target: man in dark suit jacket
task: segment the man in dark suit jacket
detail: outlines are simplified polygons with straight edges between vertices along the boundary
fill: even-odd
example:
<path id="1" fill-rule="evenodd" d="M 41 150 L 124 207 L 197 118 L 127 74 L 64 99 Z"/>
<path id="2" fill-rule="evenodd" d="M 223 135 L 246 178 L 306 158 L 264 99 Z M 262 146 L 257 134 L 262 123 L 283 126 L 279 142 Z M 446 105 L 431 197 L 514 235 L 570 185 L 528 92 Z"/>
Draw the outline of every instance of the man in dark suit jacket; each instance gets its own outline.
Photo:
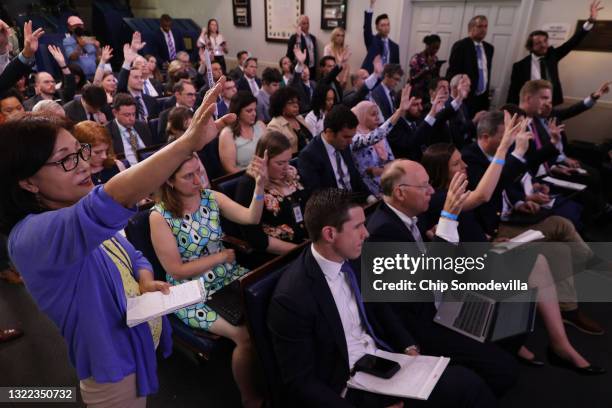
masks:
<path id="1" fill-rule="evenodd" d="M 500 178 L 489 201 L 480 205 L 474 210 L 477 218 L 485 233 L 493 237 L 497 235 L 503 209 L 503 191 L 510 187 L 515 181 L 520 180 L 527 170 L 527 165 L 525 157 L 529 144 L 529 140 L 524 138 L 517 138 L 513 152 L 507 155 Z M 467 164 L 468 188 L 473 191 L 481 180 L 491 163 L 490 158 L 494 157 L 502 138 L 504 129 L 503 116 L 497 112 L 491 112 L 484 115 L 479 126 L 477 141 L 468 145 L 461 151 L 463 161 Z M 513 201 L 525 201 L 524 193 L 522 197 L 516 197 Z"/>
<path id="2" fill-rule="evenodd" d="M 243 68 L 244 74 L 236 83 L 238 91 L 246 91 L 250 92 L 254 97 L 262 86 L 261 81 L 257 76 L 257 65 L 258 63 L 257 58 L 250 57 L 245 60 Z"/>
<path id="3" fill-rule="evenodd" d="M 103 124 L 105 124 L 113 119 L 113 114 L 107 102 L 106 94 L 103 88 L 90 84 L 83 87 L 81 96 L 69 102 L 63 106 L 67 118 L 76 123 L 87 120 L 91 120 Z"/>
<path id="4" fill-rule="evenodd" d="M 137 108 L 138 120 L 143 121 L 147 121 L 158 117 L 160 110 L 158 102 L 154 97 L 143 93 L 144 81 L 141 70 L 136 68 L 129 70 L 122 68 L 119 74 L 117 92 L 129 93 L 133 97 L 137 104 Z"/>
<path id="5" fill-rule="evenodd" d="M 174 94 L 176 102 L 175 105 L 163 111 L 159 114 L 157 137 L 161 142 L 167 142 L 167 135 L 166 130 L 170 111 L 176 107 L 183 107 L 193 111 L 196 98 L 196 91 L 194 85 L 187 80 L 180 80 L 174 87 Z"/>
<path id="6" fill-rule="evenodd" d="M 511 79 L 508 95 L 507 103 L 519 104 L 519 93 L 522 86 L 529 80 L 545 79 L 550 81 L 553 85 L 553 106 L 563 103 L 563 93 L 558 70 L 559 61 L 574 49 L 587 35 L 592 29 L 596 20 L 598 12 L 598 7 L 592 3 L 591 8 L 591 14 L 587 22 L 579 29 L 575 32 L 571 38 L 557 48 L 548 44 L 548 32 L 540 30 L 534 31 L 530 34 L 526 43 L 526 47 L 530 54 L 521 60 L 513 64 Z"/>
<path id="7" fill-rule="evenodd" d="M 469 109 L 471 118 L 478 112 L 484 110 L 488 110 L 490 105 L 489 96 L 490 81 L 492 68 L 492 61 L 495 47 L 483 40 L 486 36 L 488 27 L 488 21 L 486 16 L 479 15 L 472 18 L 468 25 L 468 37 L 458 41 L 452 46 L 449 62 L 449 67 L 446 76 L 451 78 L 458 74 L 464 74 L 468 75 L 471 81 L 472 89 L 466 103 Z"/>
<path id="8" fill-rule="evenodd" d="M 52 75 L 43 71 L 36 73 L 35 88 L 36 95 L 25 101 L 23 105 L 27 111 L 32 111 L 32 109 L 40 100 L 51 100 L 60 99 L 63 104 L 67 103 L 73 100 L 76 89 L 76 85 L 74 76 L 67 67 L 62 72 L 63 76 L 62 83 L 62 90 L 56 90 L 55 88 L 56 82 Z"/>
<path id="9" fill-rule="evenodd" d="M 373 36 L 372 29 L 372 22 L 374 1 L 372 1 L 369 9 L 364 12 L 364 24 L 363 29 L 364 41 L 367 53 L 362 64 L 362 68 L 366 69 L 369 73 L 373 72 L 373 60 L 378 55 L 381 57 L 383 65 L 390 64 L 400 64 L 399 49 L 398 44 L 391 40 L 388 36 L 390 32 L 390 22 L 387 14 L 382 14 L 377 17 L 375 22 L 377 34 Z"/>
<path id="10" fill-rule="evenodd" d="M 297 44 L 302 52 L 305 53 L 305 65 L 308 66 L 313 75 L 316 71 L 316 65 L 318 60 L 317 51 L 317 41 L 315 36 L 309 33 L 309 17 L 305 15 L 302 15 L 298 18 L 297 23 L 298 28 L 296 34 L 291 35 L 288 42 L 286 55 L 295 65 L 297 62 L 296 57 L 294 53 L 294 49 Z"/>
<path id="11" fill-rule="evenodd" d="M 384 66 L 383 73 L 383 78 L 379 85 L 374 88 L 371 94 L 372 98 L 379 108 L 385 120 L 387 120 L 395 111 L 399 103 L 396 87 L 400 82 L 404 74 L 403 70 L 399 64 L 388 64 Z"/>
<path id="12" fill-rule="evenodd" d="M 154 55 L 160 68 L 165 64 L 167 64 L 176 58 L 176 54 L 180 51 L 185 50 L 185 47 L 183 39 L 179 32 L 172 31 L 172 18 L 167 14 L 163 14 L 160 18 L 160 30 L 156 30 L 153 45 Z"/>
<path id="13" fill-rule="evenodd" d="M 285 269 L 275 289 L 268 311 L 267 323 L 272 339 L 273 349 L 279 369 L 284 399 L 287 406 L 304 407 L 388 407 L 398 402 L 398 398 L 350 389 L 342 396 L 353 367 L 360 357 L 379 348 L 398 353 L 415 354 L 415 350 L 410 348 L 412 339 L 401 326 L 388 319 L 386 323 L 386 338 L 379 332 L 380 324 L 363 304 L 353 263 L 347 262 L 360 256 L 362 243 L 367 236 L 363 209 L 350 199 L 350 194 L 336 189 L 327 189 L 314 194 L 308 201 L 304 216 L 306 227 L 313 242 L 300 256 Z M 410 405 L 484 407 L 495 405 L 495 399 L 481 379 L 468 369 L 453 366 L 446 369 L 427 401 L 410 401 Z"/>
<path id="14" fill-rule="evenodd" d="M 364 200 L 369 194 L 369 190 L 361 178 L 353 160 L 349 146 L 355 133 L 358 122 L 357 118 L 351 110 L 343 105 L 335 105 L 324 119 L 324 131 L 313 139 L 299 154 L 298 166 L 300 176 L 305 188 L 312 192 L 324 188 L 340 188 L 352 191 L 360 195 Z"/>
<path id="15" fill-rule="evenodd" d="M 514 384 L 518 376 L 518 367 L 514 358 L 493 343 L 480 343 L 457 333 L 434 322 L 436 309 L 433 293 L 429 302 L 389 303 L 389 310 L 384 313 L 395 313 L 398 319 L 414 337 L 418 348 L 423 354 L 444 355 L 478 373 L 497 395 L 502 395 Z M 426 248 L 417 223 L 417 216 L 427 211 L 430 199 L 434 191 L 429 182 L 429 177 L 423 166 L 416 162 L 399 159 L 386 168 L 381 178 L 381 183 L 383 190 L 383 200 L 367 221 L 367 228 L 370 235 L 368 242 L 415 242 L 413 256 L 417 256 L 426 251 L 431 255 L 436 251 L 453 253 L 456 249 L 452 244 L 445 250 L 443 245 Z M 461 186 L 463 176 L 457 175 L 451 183 L 443 209 L 450 214 L 459 215 L 465 195 L 465 187 Z M 457 222 L 440 215 L 434 241 L 458 243 Z M 385 322 L 376 310 L 373 314 L 375 318 L 381 321 L 384 329 Z"/>
<path id="16" fill-rule="evenodd" d="M 123 93 L 115 95 L 113 103 L 113 110 L 115 118 L 106 125 L 111 135 L 114 151 L 119 155 L 124 156 L 131 166 L 138 163 L 137 150 L 153 145 L 153 138 L 150 132 L 149 127 L 146 123 L 136 120 L 136 103 L 131 95 Z"/>

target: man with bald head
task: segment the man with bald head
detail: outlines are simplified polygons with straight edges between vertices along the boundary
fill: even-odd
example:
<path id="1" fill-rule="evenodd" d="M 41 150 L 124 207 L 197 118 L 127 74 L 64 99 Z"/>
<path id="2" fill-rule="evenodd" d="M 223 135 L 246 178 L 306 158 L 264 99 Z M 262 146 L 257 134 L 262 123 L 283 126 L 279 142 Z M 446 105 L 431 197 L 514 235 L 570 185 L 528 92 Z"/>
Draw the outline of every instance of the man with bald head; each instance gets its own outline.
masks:
<path id="1" fill-rule="evenodd" d="M 317 41 L 315 36 L 309 33 L 310 24 L 309 17 L 305 15 L 301 15 L 297 21 L 296 33 L 292 35 L 289 39 L 286 56 L 291 59 L 294 65 L 296 64 L 296 57 L 294 53 L 294 46 L 299 46 L 300 50 L 306 54 L 305 64 L 309 69 L 312 76 L 316 71 L 316 64 L 318 60 L 317 53 Z"/>
<path id="2" fill-rule="evenodd" d="M 515 383 L 518 373 L 517 363 L 512 355 L 493 343 L 480 343 L 433 322 L 438 300 L 433 293 L 430 301 L 418 303 L 389 303 L 386 309 L 371 309 L 375 317 L 382 325 L 383 333 L 390 331 L 394 322 L 401 321 L 415 342 L 411 347 L 417 354 L 449 356 L 455 363 L 472 369 L 487 383 L 493 393 L 498 396 L 502 395 Z M 381 185 L 383 192 L 383 200 L 367 222 L 367 228 L 370 235 L 368 242 L 412 242 L 416 243 L 414 256 L 435 251 L 438 247 L 426 248 L 417 224 L 417 217 L 428 210 L 431 197 L 435 191 L 429 182 L 429 177 L 423 166 L 417 162 L 404 159 L 392 161 L 385 169 L 381 177 Z M 466 174 L 457 173 L 451 181 L 445 203 L 435 231 L 434 241 L 455 243 L 459 242 L 457 218 L 468 195 Z"/>
<path id="3" fill-rule="evenodd" d="M 24 107 L 27 111 L 31 111 L 34 106 L 39 102 L 43 100 L 53 100 L 60 99 L 63 103 L 67 103 L 73 99 L 75 92 L 75 86 L 74 77 L 67 68 L 62 71 L 64 75 L 61 92 L 56 89 L 56 82 L 52 75 L 43 71 L 36 74 L 35 79 L 35 96 L 29 99 L 24 102 Z"/>

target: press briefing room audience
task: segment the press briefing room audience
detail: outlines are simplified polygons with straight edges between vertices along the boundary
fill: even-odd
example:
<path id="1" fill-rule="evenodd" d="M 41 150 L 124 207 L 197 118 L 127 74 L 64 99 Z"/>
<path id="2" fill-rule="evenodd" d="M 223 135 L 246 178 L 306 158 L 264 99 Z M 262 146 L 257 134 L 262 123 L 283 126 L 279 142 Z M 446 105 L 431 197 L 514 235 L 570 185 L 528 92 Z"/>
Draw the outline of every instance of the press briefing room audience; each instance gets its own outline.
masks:
<path id="1" fill-rule="evenodd" d="M 291 146 L 288 139 L 279 132 L 267 131 L 257 143 L 255 155 L 261 159 L 266 151 L 268 156 L 267 170 L 268 178 L 264 188 L 264 204 L 261 222 L 256 225 L 242 227 L 243 234 L 251 246 L 257 250 L 275 254 L 283 254 L 288 252 L 304 241 L 307 237 L 303 218 L 304 210 L 308 197 L 301 182 L 296 168 L 290 164 L 291 156 Z M 247 205 L 253 194 L 256 182 L 254 176 L 251 171 L 247 170 L 240 180 L 236 189 L 236 201 L 243 205 Z"/>
<path id="2" fill-rule="evenodd" d="M 412 242 L 422 255 L 426 241 L 434 241 L 458 256 L 467 241 L 490 247 L 532 229 L 545 235 L 524 260 L 509 255 L 494 269 L 495 279 L 521 279 L 537 290 L 535 306 L 546 331 L 548 365 L 596 376 L 607 370 L 595 364 L 605 349 L 595 336 L 589 350 L 577 336 L 605 334 L 607 329 L 601 304 L 582 305 L 589 295 L 580 278 L 610 273 L 612 264 L 587 241 L 602 241 L 610 226 L 612 188 L 606 183 L 612 173 L 609 142 L 595 143 L 590 129 L 606 130 L 595 102 L 608 98 L 611 77 L 587 97 L 564 105 L 560 70 L 581 70 L 584 79 L 602 75 L 589 65 L 559 68 L 559 61 L 585 41 L 597 40 L 603 1 L 591 0 L 589 18 L 558 48 L 545 31 L 535 30 L 526 38 L 529 55 L 508 69 L 493 64 L 494 47 L 486 41 L 490 16 L 483 8 L 465 16 L 469 35 L 450 45 L 435 30 L 421 35 L 404 59 L 392 38 L 405 28 L 394 2 L 366 1 L 363 26 L 350 21 L 334 26 L 322 44 L 312 34 L 309 16 L 300 14 L 280 54 L 231 24 L 220 30 L 223 17 L 212 13 L 194 33 L 187 23 L 162 14 L 153 30 L 134 31 L 124 45 L 87 32 L 82 18 L 65 11 L 66 36 L 49 26 L 37 29 L 27 20 L 19 31 L 0 20 L 0 269 L 13 268 L 16 283 L 25 282 L 24 294 L 58 327 L 79 383 L 81 400 L 90 407 L 145 407 L 147 397 L 160 391 L 161 400 L 186 371 L 182 364 L 168 384 L 158 384 L 157 364 L 172 351 L 172 338 L 191 336 L 207 348 L 197 351 L 207 359 L 231 353 L 230 364 L 203 384 L 203 401 L 254 407 L 272 406 L 280 388 L 280 405 L 311 407 L 490 407 L 509 404 L 506 395 L 528 394 L 546 406 L 545 394 L 566 395 L 580 383 L 570 381 L 526 385 L 523 371 L 541 366 L 540 333 L 520 335 L 502 342 L 478 342 L 433 322 L 438 299 L 419 303 L 362 302 L 359 284 L 363 242 Z M 410 355 L 446 355 L 452 359 L 425 402 L 361 392 L 346 386 L 357 359 L 378 349 Z M 199 279 L 214 298 L 241 288 L 246 304 L 255 292 L 257 305 L 239 310 L 244 318 L 234 326 L 218 306 L 206 300 L 130 328 L 126 323 L 126 299 L 150 292 L 174 293 L 176 285 Z M 8 342 L 18 356 L 32 332 L 25 323 L 37 316 L 19 314 L 23 324 L 1 324 L 0 343 Z M 45 385 L 46 368 L 61 369 L 48 359 L 32 366 L 24 385 Z M 587 185 L 580 193 L 549 184 L 546 176 Z M 499 108 L 499 90 L 508 85 L 516 103 Z M 441 50 L 450 55 L 447 77 L 440 76 Z M 242 49 L 230 57 L 227 39 L 258 54 Z M 198 398 L 175 392 L 176 406 Z M 134 230 L 143 227 L 148 242 L 135 241 Z M 108 18 L 95 22 L 96 35 L 104 31 Z M 160 377 L 167 381 L 169 364 L 160 364 Z M 12 302 L 0 315 L 18 314 Z M 263 382 L 272 383 L 272 396 L 262 389 Z M 0 4 L 0 19 L 12 15 Z M 16 285 L 0 285 L 3 296 Z M 266 355 L 260 334 L 270 343 Z M 533 367 L 518 370 L 518 361 Z M 206 50 L 212 58 L 208 73 Z"/>
<path id="3" fill-rule="evenodd" d="M 229 113 L 236 114 L 237 120 L 229 126 L 225 127 L 221 132 L 219 136 L 219 155 L 223 168 L 227 174 L 232 173 L 245 169 L 251 161 L 258 141 L 263 135 L 266 129 L 262 122 L 257 120 L 257 99 L 246 91 L 240 91 L 231 99 Z"/>

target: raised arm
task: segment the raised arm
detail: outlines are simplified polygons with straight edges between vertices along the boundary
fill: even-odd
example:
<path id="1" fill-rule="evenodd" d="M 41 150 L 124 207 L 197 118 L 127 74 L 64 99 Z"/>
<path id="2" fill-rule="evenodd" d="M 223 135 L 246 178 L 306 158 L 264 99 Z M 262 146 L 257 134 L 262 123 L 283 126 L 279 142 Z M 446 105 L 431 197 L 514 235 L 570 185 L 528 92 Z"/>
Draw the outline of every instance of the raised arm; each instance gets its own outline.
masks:
<path id="1" fill-rule="evenodd" d="M 507 111 L 504 111 L 504 134 L 493 159 L 489 165 L 485 173 L 472 193 L 467 198 L 464 205 L 464 210 L 470 210 L 475 208 L 484 203 L 488 202 L 493 194 L 499 181 L 505 162 L 508 151 L 510 147 L 514 142 L 518 134 L 526 129 L 528 119 L 518 120 L 516 116 L 511 117 Z M 517 143 L 514 153 L 522 156 L 526 150 L 530 136 L 529 132 L 524 132 L 522 139 L 528 141 L 525 143 Z"/>
<path id="2" fill-rule="evenodd" d="M 95 85 L 101 85 L 104 73 L 105 64 L 113 57 L 113 49 L 107 45 L 102 48 L 101 53 L 100 59 L 94 76 L 93 83 Z"/>
<path id="3" fill-rule="evenodd" d="M 154 191 L 167 180 L 186 158 L 194 152 L 201 150 L 205 145 L 215 138 L 221 128 L 233 122 L 236 118 L 234 114 L 226 115 L 215 122 L 213 116 L 216 106 L 215 102 L 220 94 L 226 77 L 222 77 L 211 91 L 207 93 L 202 103 L 194 115 L 192 122 L 183 137 L 161 149 L 146 160 L 141 162 L 118 174 L 106 183 L 105 190 L 114 200 L 126 207 L 131 207 Z"/>

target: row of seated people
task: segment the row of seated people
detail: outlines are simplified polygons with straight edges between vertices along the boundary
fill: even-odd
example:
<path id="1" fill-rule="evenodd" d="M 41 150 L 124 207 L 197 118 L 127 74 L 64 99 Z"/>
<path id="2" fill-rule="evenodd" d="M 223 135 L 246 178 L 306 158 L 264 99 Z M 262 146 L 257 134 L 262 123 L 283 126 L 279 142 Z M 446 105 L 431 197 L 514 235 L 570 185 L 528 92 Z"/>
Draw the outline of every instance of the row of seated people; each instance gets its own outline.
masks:
<path id="1" fill-rule="evenodd" d="M 271 129 L 260 138 L 234 198 L 202 187 L 204 164 L 194 155 L 236 119 L 231 115 L 222 116 L 214 125 L 208 118 L 227 81 L 221 79 L 196 113 L 183 135 L 135 167 L 134 159 L 141 145 L 130 129 L 136 127 L 139 105 L 131 95 L 115 95 L 114 118 L 106 127 L 86 122 L 76 125 L 88 136 L 99 131 L 102 142 L 122 149 L 131 167 L 124 171 L 115 160 L 106 160 L 117 173 L 101 187 L 93 189 L 92 171 L 104 168 L 108 149 L 78 143 L 52 116 L 17 116 L 4 123 L 2 139 L 4 191 L 11 191 L 1 200 L 3 230 L 11 233 L 8 250 L 41 308 L 58 322 L 79 318 L 62 303 L 45 297 L 46 292 L 77 279 L 85 268 L 101 274 L 86 274 L 92 285 L 74 288 L 73 298 L 93 289 L 103 293 L 91 307 L 102 316 L 117 312 L 113 291 L 106 293 L 98 280 L 108 275 L 109 266 L 99 260 L 108 254 L 122 274 L 109 276 L 131 295 L 151 290 L 166 290 L 168 285 L 151 279 L 151 266 L 123 239 L 113 235 L 133 213 L 125 210 L 163 186 L 150 218 L 153 244 L 171 285 L 204 273 L 209 289 L 219 289 L 247 272 L 235 262 L 235 254 L 220 243 L 222 215 L 233 222 L 260 226 L 245 227 L 246 236 L 267 237 L 266 251 L 283 254 L 308 237 L 315 242 L 280 281 L 271 305 L 269 324 L 283 381 L 292 397 L 304 405 L 349 403 L 366 406 L 371 395 L 351 395 L 338 400 L 355 357 L 384 338 L 397 351 L 413 354 L 431 347 L 431 353 L 454 353 L 454 349 L 435 352 L 434 330 L 427 330 L 432 305 L 419 309 L 368 306 L 377 335 L 370 333 L 365 315 L 358 317 L 359 297 L 356 289 L 340 290 L 353 295 L 337 298 L 339 320 L 350 319 L 364 346 L 354 348 L 352 336 L 336 343 L 328 333 L 340 333 L 338 324 L 326 328 L 314 306 L 318 294 L 304 286 L 304 270 L 317 272 L 313 257 L 323 273 L 316 278 L 332 287 L 341 267 L 324 262 L 357 258 L 366 235 L 362 213 L 336 188 L 358 194 L 362 203 L 382 198 L 368 224 L 372 240 L 421 242 L 424 237 L 454 242 L 462 239 L 458 224 L 439 218 L 435 232 L 412 218 L 428 212 L 435 182 L 445 212 L 465 216 L 479 224 L 481 241 L 518 234 L 502 218 L 505 191 L 532 167 L 556 163 L 561 152 L 560 135 L 539 136 L 539 148 L 533 125 L 492 112 L 480 115 L 474 142 L 464 141 L 467 173 L 458 154 L 461 144 L 438 145 L 444 131 L 422 131 L 440 125 L 447 130 L 449 117 L 458 112 L 470 82 L 460 75 L 455 94 L 440 80 L 434 88 L 432 114 L 414 129 L 405 112 L 423 109 L 404 87 L 399 105 L 384 122 L 378 119 L 385 103 L 362 101 L 351 109 L 338 102 L 324 116 L 321 132 L 308 141 Z M 596 335 L 604 330 L 578 311 L 574 287 L 551 289 L 551 272 L 568 278 L 575 270 L 566 265 L 591 262 L 593 255 L 569 220 L 553 215 L 529 227 L 541 230 L 548 241 L 574 244 L 551 253 L 540 253 L 528 270 L 530 284 L 541 289 L 538 305 L 551 338 L 551 353 L 557 363 L 588 375 L 604 372 L 583 357 L 568 342 L 561 319 L 559 299 L 564 302 L 564 319 Z M 429 402 L 433 406 L 447 406 L 458 401 L 465 406 L 491 406 L 494 396 L 503 394 L 515 381 L 514 361 L 495 347 L 470 343 L 457 349 L 454 358 L 469 369 L 449 370 Z M 233 358 L 234 373 L 246 406 L 258 406 L 260 398 L 252 383 L 253 350 L 245 327 L 228 325 L 203 303 L 177 313 L 188 325 L 216 332 L 237 342 Z M 132 331 L 111 326 L 65 334 L 72 345 L 71 335 L 81 336 L 90 348 L 99 345 L 96 336 L 138 337 L 136 353 L 152 359 L 145 333 L 150 329 L 154 342 L 167 351 L 167 334 L 163 318 Z M 535 124 L 547 105 L 545 81 L 526 84 L 521 107 Z M 414 161 L 394 160 L 391 134 L 399 125 L 406 129 L 395 140 L 409 143 L 431 173 Z M 145 395 L 156 389 L 156 376 L 137 362 L 138 389 Z M 107 375 L 94 375 L 97 369 L 79 363 L 88 359 L 81 354 L 73 358 L 80 377 L 108 383 Z M 37 162 L 15 161 L 17 149 L 46 149 Z M 510 346 L 511 352 L 533 362 L 534 358 L 521 342 Z M 122 135 L 107 137 L 122 116 L 131 120 Z M 371 183 L 363 182 L 359 169 L 361 156 L 374 163 L 365 168 Z M 329 353 L 318 357 L 295 347 L 303 343 Z M 52 245 L 39 259 L 31 259 L 31 250 Z M 550 267 L 565 254 L 566 268 Z M 113 352 L 107 341 L 100 355 L 107 358 Z M 295 98 L 288 98 L 283 105 L 283 114 L 288 105 L 299 106 Z M 297 169 L 289 166 L 290 157 L 298 152 Z M 395 70 L 383 80 L 399 82 Z M 396 106 L 392 94 L 386 93 L 388 106 Z M 48 281 L 49 268 L 53 269 L 57 283 Z M 414 143 L 418 128 L 427 136 Z M 436 224 L 438 208 L 428 215 Z M 59 230 L 63 239 L 49 240 Z M 303 361 L 294 361 L 297 351 Z M 92 241 L 76 242 L 84 236 Z"/>

